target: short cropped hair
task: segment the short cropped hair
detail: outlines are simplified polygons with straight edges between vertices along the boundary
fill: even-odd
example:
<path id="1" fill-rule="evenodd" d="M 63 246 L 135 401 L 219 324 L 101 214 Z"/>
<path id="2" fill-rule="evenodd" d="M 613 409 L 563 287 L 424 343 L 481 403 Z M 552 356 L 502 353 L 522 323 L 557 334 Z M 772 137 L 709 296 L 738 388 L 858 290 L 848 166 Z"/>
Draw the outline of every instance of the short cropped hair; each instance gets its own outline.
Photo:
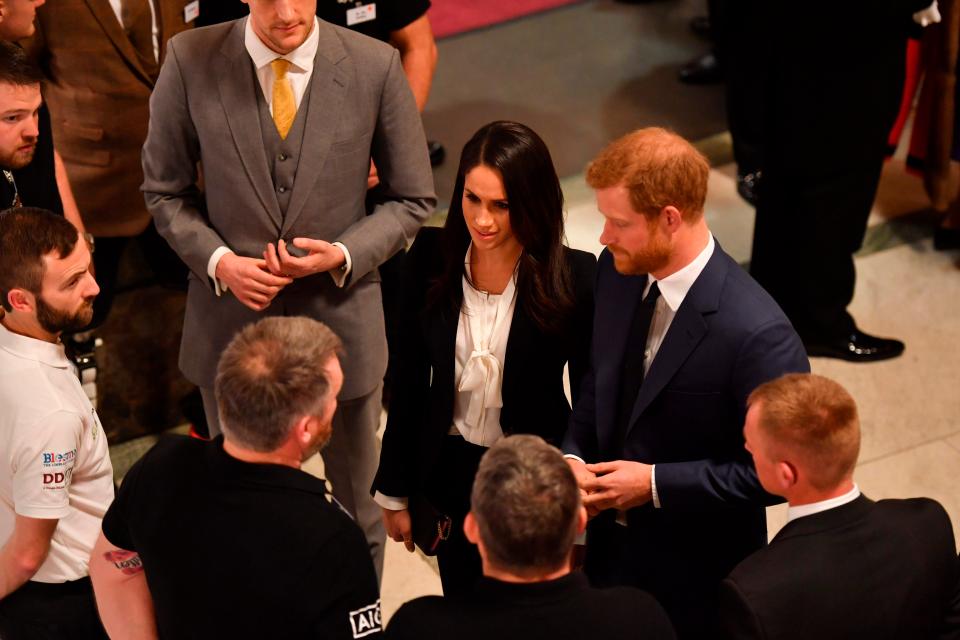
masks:
<path id="1" fill-rule="evenodd" d="M 560 569 L 568 560 L 577 530 L 580 495 L 574 475 L 558 449 L 549 445 L 537 436 L 517 435 L 501 439 L 483 455 L 472 489 L 471 508 L 490 562 L 497 567 L 520 576 L 531 576 Z"/>
<path id="2" fill-rule="evenodd" d="M 860 446 L 860 430 L 857 406 L 851 395 L 837 382 L 817 374 L 788 374 L 761 385 L 750 394 L 748 404 L 760 403 L 759 425 L 781 454 L 794 454 L 804 464 L 811 483 L 817 490 L 830 490 L 851 475 L 856 464 Z"/>
<path id="3" fill-rule="evenodd" d="M 342 348 L 339 338 L 324 324 L 306 317 L 270 317 L 247 326 L 232 339 L 220 358 L 215 383 L 215 391 L 223 430 L 226 436 L 244 447 L 260 452 L 274 451 L 283 444 L 297 420 L 306 415 L 320 415 L 330 393 L 330 380 L 324 366 Z"/>
<path id="4" fill-rule="evenodd" d="M 7 297 L 12 288 L 23 289 L 38 296 L 41 291 L 45 266 L 42 257 L 52 253 L 60 260 L 72 253 L 79 238 L 79 231 L 66 219 L 47 210 L 33 207 L 19 207 L 0 212 L 0 292 L 3 307 L 7 312 L 11 311 Z"/>
<path id="5" fill-rule="evenodd" d="M 43 74 L 41 70 L 30 58 L 22 48 L 10 42 L 0 41 L 0 82 L 17 86 L 26 86 L 38 84 L 43 80 Z"/>
<path id="6" fill-rule="evenodd" d="M 680 211 L 684 220 L 689 223 L 701 219 L 704 210 L 710 166 L 706 157 L 684 138 L 663 128 L 651 127 L 634 131 L 614 141 L 601 151 L 587 167 L 586 180 L 592 189 L 603 189 L 622 186 L 628 189 L 631 204 L 635 212 L 654 218 L 666 206 L 674 206 Z"/>

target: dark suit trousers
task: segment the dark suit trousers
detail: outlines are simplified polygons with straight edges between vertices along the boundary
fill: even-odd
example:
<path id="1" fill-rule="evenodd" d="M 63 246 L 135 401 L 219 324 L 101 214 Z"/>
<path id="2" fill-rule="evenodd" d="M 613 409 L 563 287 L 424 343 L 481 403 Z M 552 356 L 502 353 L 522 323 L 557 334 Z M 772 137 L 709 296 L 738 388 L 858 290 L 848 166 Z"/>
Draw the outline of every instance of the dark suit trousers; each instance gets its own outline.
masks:
<path id="1" fill-rule="evenodd" d="M 95 277 L 101 290 L 94 303 L 94 316 L 89 328 L 97 328 L 106 320 L 117 292 L 122 259 L 131 242 L 135 242 L 139 251 L 139 259 L 132 262 L 139 271 L 131 279 L 144 284 L 159 284 L 166 287 L 186 290 L 187 276 L 187 267 L 169 245 L 158 233 L 152 221 L 140 235 L 133 237 L 97 237 L 93 258 L 95 270 Z"/>
<path id="2" fill-rule="evenodd" d="M 476 547 L 466 539 L 463 530 L 464 519 L 470 508 L 470 494 L 480 459 L 487 449 L 467 442 L 462 437 L 449 435 L 444 438 L 437 464 L 430 474 L 425 494 L 428 500 L 435 508 L 452 518 L 453 522 L 449 539 L 440 543 L 437 556 L 444 596 L 468 593 L 482 574 L 481 560 Z"/>
<path id="3" fill-rule="evenodd" d="M 716 639 L 716 602 L 718 582 L 705 583 L 702 579 L 691 579 L 680 566 L 669 576 L 651 576 L 650 563 L 645 559 L 658 553 L 656 548 L 637 549 L 637 541 L 628 528 L 615 522 L 614 512 L 608 511 L 594 518 L 589 527 L 584 570 L 593 586 L 602 588 L 627 585 L 637 587 L 651 593 L 667 612 L 680 640 Z"/>
<path id="4" fill-rule="evenodd" d="M 845 337 L 854 330 L 854 320 L 846 309 L 853 297 L 855 285 L 855 269 L 853 255 L 861 247 L 882 170 L 882 150 L 878 147 L 876 158 L 862 162 L 837 175 L 806 178 L 790 168 L 770 167 L 766 172 L 757 211 L 750 271 L 754 278 L 774 297 L 803 339 L 809 341 L 826 341 Z"/>

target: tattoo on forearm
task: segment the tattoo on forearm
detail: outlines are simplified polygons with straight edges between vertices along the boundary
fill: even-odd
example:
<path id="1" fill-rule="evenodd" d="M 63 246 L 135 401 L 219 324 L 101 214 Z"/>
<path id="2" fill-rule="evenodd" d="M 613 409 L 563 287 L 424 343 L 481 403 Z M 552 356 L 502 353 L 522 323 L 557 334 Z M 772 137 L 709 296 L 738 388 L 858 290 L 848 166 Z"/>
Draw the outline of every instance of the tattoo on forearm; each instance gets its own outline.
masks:
<path id="1" fill-rule="evenodd" d="M 144 569 L 142 562 L 138 554 L 134 552 L 122 550 L 112 551 L 104 553 L 104 557 L 107 561 L 112 563 L 119 571 L 126 575 L 134 575 L 142 572 Z"/>

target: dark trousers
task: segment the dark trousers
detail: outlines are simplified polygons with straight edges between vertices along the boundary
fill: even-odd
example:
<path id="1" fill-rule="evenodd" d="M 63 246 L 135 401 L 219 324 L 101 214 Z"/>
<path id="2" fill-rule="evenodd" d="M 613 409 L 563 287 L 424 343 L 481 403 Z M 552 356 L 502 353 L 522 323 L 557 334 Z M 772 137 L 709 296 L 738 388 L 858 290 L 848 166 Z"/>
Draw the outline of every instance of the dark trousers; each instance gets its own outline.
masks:
<path id="1" fill-rule="evenodd" d="M 99 640 L 108 638 L 100 622 L 95 604 L 93 590 L 89 577 L 80 580 L 59 584 L 50 584 L 30 581 L 8 596 L 0 601 L 0 637 L 4 640 Z"/>
<path id="2" fill-rule="evenodd" d="M 94 304 L 94 316 L 89 328 L 97 328 L 104 322 L 111 308 L 116 294 L 121 263 L 124 253 L 130 243 L 135 242 L 142 258 L 140 265 L 144 271 L 132 277 L 136 284 L 159 284 L 166 287 L 185 290 L 188 270 L 186 266 L 169 245 L 157 232 L 152 221 L 149 226 L 140 235 L 133 237 L 97 237 L 95 251 L 93 256 L 96 280 L 101 290 Z"/>
<path id="3" fill-rule="evenodd" d="M 754 172 L 763 168 L 763 155 L 765 92 L 765 65 L 761 64 L 765 54 L 763 43 L 765 36 L 761 19 L 762 8 L 757 0 L 708 0 L 708 9 L 714 37 L 714 53 L 724 70 L 726 85 L 726 104 L 728 125 L 732 139 L 734 156 L 740 173 Z"/>
<path id="4" fill-rule="evenodd" d="M 594 587 L 634 586 L 651 593 L 660 603 L 668 614 L 680 640 L 713 640 L 718 637 L 716 630 L 716 593 L 720 581 L 711 582 L 688 575 L 683 567 L 658 575 L 652 575 L 649 555 L 657 554 L 657 548 L 642 549 L 628 528 L 615 522 L 615 513 L 608 511 L 591 520 L 588 531 L 584 571 Z"/>
<path id="5" fill-rule="evenodd" d="M 441 451 L 436 467 L 430 475 L 426 496 L 434 507 L 451 518 L 453 522 L 449 539 L 439 545 L 437 555 L 443 592 L 447 596 L 469 592 L 482 574 L 481 560 L 476 547 L 466 539 L 463 530 L 464 519 L 470 508 L 470 494 L 480 459 L 487 449 L 467 442 L 461 436 L 446 436 Z"/>
<path id="6" fill-rule="evenodd" d="M 853 298 L 856 276 L 853 256 L 861 247 L 882 170 L 882 150 L 878 149 L 876 159 L 833 176 L 805 177 L 798 171 L 772 166 L 766 173 L 757 212 L 750 271 L 753 276 L 776 300 L 805 341 L 821 342 L 844 338 L 854 330 L 855 323 L 847 308 Z"/>

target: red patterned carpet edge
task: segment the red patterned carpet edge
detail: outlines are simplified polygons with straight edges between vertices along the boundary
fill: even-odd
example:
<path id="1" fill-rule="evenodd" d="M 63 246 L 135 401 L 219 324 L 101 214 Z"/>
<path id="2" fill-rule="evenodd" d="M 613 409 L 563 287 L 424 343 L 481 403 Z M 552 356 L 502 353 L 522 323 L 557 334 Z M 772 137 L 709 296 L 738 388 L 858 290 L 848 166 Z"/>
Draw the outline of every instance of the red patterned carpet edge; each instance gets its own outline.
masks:
<path id="1" fill-rule="evenodd" d="M 432 0 L 432 6 L 429 12 L 430 21 L 436 38 L 442 38 L 497 24 L 532 14 L 576 3 L 583 0 Z"/>

